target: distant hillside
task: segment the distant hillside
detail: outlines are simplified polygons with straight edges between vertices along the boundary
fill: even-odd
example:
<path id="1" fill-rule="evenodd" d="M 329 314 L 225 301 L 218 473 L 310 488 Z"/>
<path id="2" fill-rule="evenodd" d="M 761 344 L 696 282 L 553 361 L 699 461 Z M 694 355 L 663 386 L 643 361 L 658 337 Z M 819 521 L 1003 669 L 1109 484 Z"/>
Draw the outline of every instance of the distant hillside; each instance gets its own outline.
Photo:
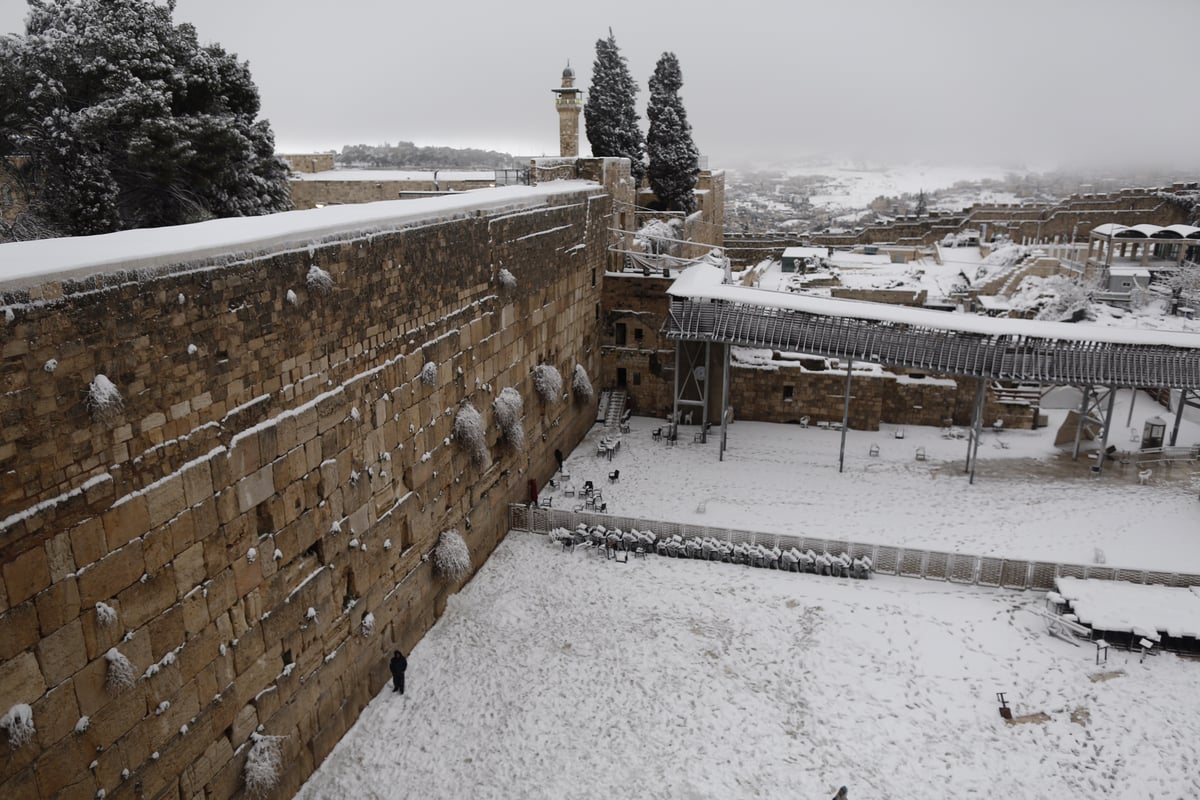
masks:
<path id="1" fill-rule="evenodd" d="M 431 147 L 419 147 L 410 142 L 400 142 L 396 144 L 369 145 L 363 144 L 344 146 L 342 152 L 336 156 L 337 163 L 342 166 L 397 169 L 427 169 L 484 167 L 489 168 L 505 168 L 514 166 L 514 157 L 507 153 L 469 148 Z"/>

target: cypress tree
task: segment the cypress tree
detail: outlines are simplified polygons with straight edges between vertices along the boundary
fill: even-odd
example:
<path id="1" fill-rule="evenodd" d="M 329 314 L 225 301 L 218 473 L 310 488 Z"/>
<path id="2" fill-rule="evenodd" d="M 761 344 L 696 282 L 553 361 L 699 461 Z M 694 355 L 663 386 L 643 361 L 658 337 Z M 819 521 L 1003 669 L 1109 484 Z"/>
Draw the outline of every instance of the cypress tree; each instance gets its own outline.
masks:
<path id="1" fill-rule="evenodd" d="M 648 177 L 650 185 L 664 209 L 690 212 L 696 207 L 693 192 L 698 172 L 699 153 L 692 139 L 691 130 L 679 93 L 683 82 L 678 61 L 674 53 L 666 52 L 661 57 L 649 82 L 650 96 L 647 112 L 649 119 L 648 153 L 649 157 Z"/>
<path id="2" fill-rule="evenodd" d="M 638 87 L 630 73 L 625 59 L 620 53 L 610 28 L 608 38 L 596 41 L 596 56 L 584 114 L 586 134 L 591 147 L 592 155 L 598 157 L 624 157 L 630 159 L 635 184 L 640 184 L 645 172 L 645 141 L 639 127 L 639 116 L 634 105 Z"/>
<path id="3" fill-rule="evenodd" d="M 216 45 L 200 46 L 193 26 L 172 23 L 174 0 L 163 6 L 147 0 L 31 0 L 25 36 L 0 37 L 0 156 L 24 156 L 23 184 L 34 214 L 49 228 L 68 235 L 95 234 L 130 228 L 179 224 L 214 217 L 257 215 L 286 209 L 291 206 L 286 167 L 274 154 L 274 138 L 268 123 L 258 119 L 259 95 L 246 64 Z"/>

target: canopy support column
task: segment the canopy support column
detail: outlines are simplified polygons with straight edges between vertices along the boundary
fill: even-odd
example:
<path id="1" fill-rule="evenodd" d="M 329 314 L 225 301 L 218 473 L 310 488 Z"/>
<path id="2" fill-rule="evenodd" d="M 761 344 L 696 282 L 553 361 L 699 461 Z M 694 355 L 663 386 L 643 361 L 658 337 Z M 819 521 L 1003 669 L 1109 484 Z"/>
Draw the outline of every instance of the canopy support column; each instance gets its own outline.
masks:
<path id="1" fill-rule="evenodd" d="M 1191 407 L 1200 409 L 1200 389 L 1180 389 L 1180 394 L 1174 422 L 1170 440 L 1170 446 L 1176 446 L 1178 433 L 1180 428 L 1184 407 Z"/>
<path id="2" fill-rule="evenodd" d="M 719 447 L 719 460 L 723 462 L 723 455 L 727 446 L 727 427 L 731 411 L 729 405 L 731 377 L 731 344 L 724 344 L 722 400 L 721 409 L 721 427 Z"/>
<path id="3" fill-rule="evenodd" d="M 973 404 L 973 414 L 971 435 L 968 444 L 967 467 L 970 474 L 969 483 L 974 484 L 979 442 L 981 435 L 983 414 L 986 395 L 986 381 L 982 378 L 978 378 L 976 394 Z"/>
<path id="4" fill-rule="evenodd" d="M 847 372 L 845 390 L 843 414 L 839 455 L 839 473 L 844 472 L 844 458 L 845 446 L 848 424 L 848 418 L 851 395 L 851 383 L 852 375 L 853 361 L 851 358 L 847 363 Z"/>
<path id="5" fill-rule="evenodd" d="M 1100 448 L 1097 454 L 1097 463 L 1095 467 L 1095 473 L 1098 478 L 1103 472 L 1103 466 L 1108 456 L 1107 451 L 1108 443 L 1108 439 L 1113 419 L 1113 414 L 1117 392 L 1116 387 L 1110 387 L 1108 393 L 1108 401 L 1106 409 L 1102 434 Z"/>
<path id="6" fill-rule="evenodd" d="M 1080 450 L 1081 439 L 1085 421 L 1088 413 L 1092 390 L 1092 385 L 1082 387 L 1083 395 L 1077 422 L 1077 428 L 1074 441 L 1072 459 L 1077 460 L 1079 456 Z"/>

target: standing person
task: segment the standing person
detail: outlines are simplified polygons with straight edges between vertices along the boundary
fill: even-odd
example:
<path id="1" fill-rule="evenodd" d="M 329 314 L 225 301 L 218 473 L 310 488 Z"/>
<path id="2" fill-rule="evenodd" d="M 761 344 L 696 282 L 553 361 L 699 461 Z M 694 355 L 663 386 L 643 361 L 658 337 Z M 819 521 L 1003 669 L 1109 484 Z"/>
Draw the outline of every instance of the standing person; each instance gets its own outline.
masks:
<path id="1" fill-rule="evenodd" d="M 841 786 L 836 795 L 831 800 L 847 800 L 848 796 L 848 790 L 846 786 Z"/>
<path id="2" fill-rule="evenodd" d="M 554 453 L 557 463 L 560 474 L 563 468 L 564 457 L 562 452 L 560 449 L 556 449 Z"/>
<path id="3" fill-rule="evenodd" d="M 405 673 L 407 665 L 407 660 L 400 650 L 396 649 L 391 659 L 389 666 L 393 677 L 394 691 L 404 695 Z"/>

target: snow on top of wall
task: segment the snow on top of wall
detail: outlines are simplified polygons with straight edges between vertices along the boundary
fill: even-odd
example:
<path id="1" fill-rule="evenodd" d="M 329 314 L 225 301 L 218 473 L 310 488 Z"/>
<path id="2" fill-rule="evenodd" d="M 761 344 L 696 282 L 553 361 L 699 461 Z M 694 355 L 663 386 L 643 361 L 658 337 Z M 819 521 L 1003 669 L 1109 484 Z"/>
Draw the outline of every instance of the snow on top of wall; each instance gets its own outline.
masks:
<path id="1" fill-rule="evenodd" d="M 438 170 L 435 174 L 434 170 L 391 170 L 345 169 L 306 173 L 297 173 L 291 176 L 291 180 L 303 182 L 346 181 L 379 182 L 410 181 L 495 181 L 495 170 L 464 171 L 460 170 Z"/>
<path id="2" fill-rule="evenodd" d="M 1186 349 L 1200 349 L 1200 334 L 1112 327 L 1083 323 L 1067 323 L 991 317 L 937 311 L 911 307 L 773 291 L 750 287 L 723 284 L 723 270 L 709 265 L 699 264 L 684 270 L 667 291 L 672 297 L 718 300 L 762 307 L 793 310 L 816 315 L 853 318 L 996 336 L 1002 335 L 1038 337 L 1045 339 L 1179 347 Z"/>
<path id="3" fill-rule="evenodd" d="M 179 226 L 124 231 L 107 234 L 0 244 L 0 289 L 31 287 L 47 281 L 81 277 L 106 271 L 158 267 L 248 251 L 264 251 L 288 244 L 304 245 L 331 236 L 348 233 L 393 230 L 416 223 L 461 217 L 475 211 L 534 206 L 545 202 L 549 198 L 599 186 L 590 180 L 552 181 L 535 186 L 513 186 L 475 190 L 439 197 L 341 205 L 253 217 L 226 218 Z"/>

